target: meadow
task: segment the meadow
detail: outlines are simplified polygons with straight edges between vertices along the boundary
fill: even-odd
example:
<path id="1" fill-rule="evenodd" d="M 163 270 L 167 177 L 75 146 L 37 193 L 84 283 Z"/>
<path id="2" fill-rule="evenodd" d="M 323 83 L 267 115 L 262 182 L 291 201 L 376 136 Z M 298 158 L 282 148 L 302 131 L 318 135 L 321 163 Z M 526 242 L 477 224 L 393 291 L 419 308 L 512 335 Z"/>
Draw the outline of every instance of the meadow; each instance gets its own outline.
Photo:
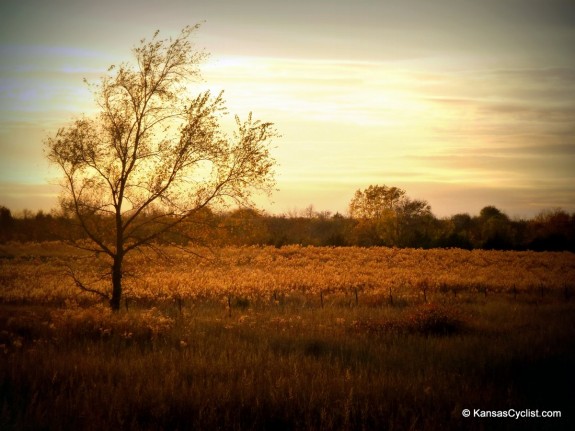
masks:
<path id="1" fill-rule="evenodd" d="M 99 296 L 78 290 L 72 274 L 94 289 L 107 289 L 105 258 L 82 253 L 58 243 L 7 244 L 0 246 L 0 429 L 124 429 L 321 430 L 560 429 L 573 429 L 575 410 L 575 254 L 552 253 L 371 248 L 273 247 L 237 247 L 185 250 L 165 245 L 134 256 L 127 262 L 123 308 L 113 314 Z M 519 412 L 520 418 L 480 418 L 475 416 L 495 412 Z M 550 412 L 558 418 L 531 417 Z M 461 414 L 470 408 L 471 418 Z"/>

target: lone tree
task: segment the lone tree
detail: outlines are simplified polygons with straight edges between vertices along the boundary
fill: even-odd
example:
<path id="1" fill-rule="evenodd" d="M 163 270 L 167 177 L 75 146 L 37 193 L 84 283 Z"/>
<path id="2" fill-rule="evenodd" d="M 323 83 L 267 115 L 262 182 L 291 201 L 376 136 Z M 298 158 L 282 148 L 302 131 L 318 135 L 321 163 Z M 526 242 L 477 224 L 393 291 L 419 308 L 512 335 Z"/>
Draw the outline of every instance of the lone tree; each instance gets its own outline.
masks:
<path id="1" fill-rule="evenodd" d="M 432 216 L 430 204 L 423 200 L 411 199 L 406 194 L 405 190 L 395 187 L 370 185 L 367 189 L 356 191 L 349 205 L 350 217 L 359 221 L 356 230 L 360 237 L 360 242 L 375 245 L 415 246 L 425 232 L 426 223 Z"/>
<path id="2" fill-rule="evenodd" d="M 91 86 L 100 112 L 93 118 L 84 117 L 61 129 L 45 141 L 47 157 L 63 172 L 63 190 L 60 201 L 63 212 L 70 217 L 88 241 L 72 240 L 77 247 L 107 255 L 111 265 L 111 293 L 90 289 L 76 279 L 78 286 L 107 298 L 113 310 L 119 310 L 122 293 L 123 262 L 128 253 L 151 244 L 160 237 L 210 207 L 235 203 L 241 206 L 253 206 L 251 197 L 254 191 L 271 192 L 274 185 L 273 170 L 275 163 L 269 152 L 269 143 L 277 135 L 272 124 L 253 120 L 251 113 L 243 123 L 236 115 L 237 130 L 231 135 L 223 133 L 220 121 L 226 111 L 222 93 L 214 97 L 207 91 L 190 98 L 188 85 L 199 77 L 199 65 L 207 55 L 193 47 L 191 36 L 199 25 L 185 27 L 176 39 L 159 39 L 157 30 L 150 42 L 143 39 L 133 50 L 134 62 L 111 67 L 99 83 Z"/>

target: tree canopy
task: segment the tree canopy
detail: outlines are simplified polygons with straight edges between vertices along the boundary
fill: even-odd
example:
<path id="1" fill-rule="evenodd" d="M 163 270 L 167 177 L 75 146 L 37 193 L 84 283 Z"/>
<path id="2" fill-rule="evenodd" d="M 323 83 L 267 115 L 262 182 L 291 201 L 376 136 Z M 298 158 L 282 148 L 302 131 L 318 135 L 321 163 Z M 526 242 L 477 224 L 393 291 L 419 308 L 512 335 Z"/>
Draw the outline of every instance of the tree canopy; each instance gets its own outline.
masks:
<path id="1" fill-rule="evenodd" d="M 421 241 L 421 235 L 426 235 L 427 224 L 432 217 L 431 208 L 427 202 L 423 200 L 412 199 L 407 196 L 405 190 L 395 187 L 371 185 L 363 190 L 357 190 L 349 206 L 350 217 L 360 220 L 355 232 L 359 235 L 358 242 L 368 245 L 395 245 L 408 246 L 413 245 L 414 241 Z"/>
<path id="2" fill-rule="evenodd" d="M 214 96 L 208 91 L 191 96 L 190 85 L 200 77 L 199 65 L 207 54 L 195 49 L 190 37 L 199 26 L 187 26 L 177 38 L 161 39 L 157 30 L 150 41 L 144 39 L 133 49 L 134 61 L 111 67 L 99 83 L 91 85 L 99 110 L 95 117 L 78 119 L 46 140 L 47 156 L 63 173 L 61 204 L 63 212 L 76 220 L 78 230 L 88 236 L 90 243 L 75 243 L 86 249 L 105 253 L 112 261 L 112 292 L 99 292 L 102 296 L 109 297 L 112 309 L 118 309 L 122 292 L 122 262 L 127 253 L 148 244 L 193 216 L 204 208 L 230 205 L 251 206 L 253 191 L 271 192 L 274 185 L 274 162 L 269 149 L 271 141 L 277 134 L 272 124 L 253 119 L 251 114 L 243 121 L 236 116 L 236 131 L 230 136 L 222 131 L 221 120 L 226 111 L 223 93 Z"/>

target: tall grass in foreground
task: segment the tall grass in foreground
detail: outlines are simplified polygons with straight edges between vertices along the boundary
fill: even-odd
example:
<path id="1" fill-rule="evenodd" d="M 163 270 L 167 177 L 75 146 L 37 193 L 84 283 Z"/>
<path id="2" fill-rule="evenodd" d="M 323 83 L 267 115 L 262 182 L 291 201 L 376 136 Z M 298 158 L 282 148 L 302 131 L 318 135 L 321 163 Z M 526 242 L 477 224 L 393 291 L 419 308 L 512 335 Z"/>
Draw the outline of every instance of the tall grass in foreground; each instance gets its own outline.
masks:
<path id="1" fill-rule="evenodd" d="M 434 304 L 351 307 L 331 302 L 320 308 L 298 304 L 268 305 L 237 304 L 231 316 L 216 302 L 190 307 L 165 306 L 161 309 L 132 309 L 113 315 L 103 308 L 49 308 L 9 305 L 0 306 L 0 430 L 106 429 L 151 430 L 157 429 L 306 430 L 375 429 L 379 430 L 508 429 L 573 429 L 575 398 L 575 304 L 568 302 L 533 303 L 498 297 Z M 464 408 L 491 410 L 523 409 L 562 410 L 562 419 L 466 419 L 460 414 Z"/>

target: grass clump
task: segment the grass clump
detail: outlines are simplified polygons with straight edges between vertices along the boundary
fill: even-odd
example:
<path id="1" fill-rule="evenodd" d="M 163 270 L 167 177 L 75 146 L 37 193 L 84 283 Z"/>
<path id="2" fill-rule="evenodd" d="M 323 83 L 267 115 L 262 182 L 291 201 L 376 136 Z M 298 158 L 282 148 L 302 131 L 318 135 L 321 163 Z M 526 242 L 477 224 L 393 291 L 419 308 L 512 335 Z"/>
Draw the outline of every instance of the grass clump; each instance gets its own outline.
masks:
<path id="1" fill-rule="evenodd" d="M 387 316 L 383 319 L 374 319 L 370 318 L 353 322 L 353 326 L 355 330 L 372 334 L 401 333 L 408 334 L 417 334 L 427 336 L 448 336 L 462 333 L 470 328 L 469 322 L 462 317 L 462 313 L 454 307 L 450 305 L 446 305 L 428 303 L 404 309 L 402 313 L 391 317 Z"/>
<path id="2" fill-rule="evenodd" d="M 408 312 L 408 317 L 404 324 L 405 330 L 425 335 L 452 335 L 460 333 L 466 329 L 467 324 L 463 318 L 460 311 L 450 306 L 445 306 L 431 303 L 418 306 L 413 310 Z"/>
<path id="3" fill-rule="evenodd" d="M 59 339 L 70 341 L 85 340 L 90 339 L 94 340 L 120 337 L 125 339 L 144 342 L 149 341 L 154 341 L 168 334 L 173 327 L 175 322 L 173 318 L 167 316 L 155 307 L 148 309 L 125 313 L 113 313 L 108 306 L 98 305 L 84 308 L 70 302 L 66 308 L 53 310 L 51 314 L 50 327 Z"/>

